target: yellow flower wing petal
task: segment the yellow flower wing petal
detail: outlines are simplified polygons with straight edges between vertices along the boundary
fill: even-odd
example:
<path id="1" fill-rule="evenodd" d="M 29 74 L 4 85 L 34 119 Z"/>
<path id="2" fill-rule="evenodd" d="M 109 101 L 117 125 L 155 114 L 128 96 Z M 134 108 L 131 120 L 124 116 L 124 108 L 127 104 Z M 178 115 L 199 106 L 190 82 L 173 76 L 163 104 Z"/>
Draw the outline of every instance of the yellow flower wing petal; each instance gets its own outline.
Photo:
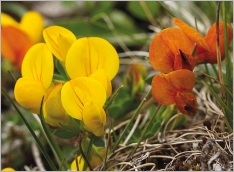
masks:
<path id="1" fill-rule="evenodd" d="M 34 43 L 35 43 L 39 42 L 42 38 L 42 33 L 44 26 L 44 20 L 43 18 L 38 12 L 34 11 L 28 11 L 22 18 L 20 22 L 20 27 L 31 39 Z"/>
<path id="2" fill-rule="evenodd" d="M 61 127 L 60 123 L 61 124 L 66 125 L 66 124 L 68 125 L 70 121 L 70 116 L 68 116 L 62 106 L 61 99 L 61 91 L 62 85 L 61 83 L 54 86 L 54 87 L 50 92 L 47 97 L 43 105 L 43 113 L 45 120 L 46 123 L 51 127 Z"/>
<path id="3" fill-rule="evenodd" d="M 52 52 L 60 61 L 64 62 L 66 58 L 67 53 L 72 44 L 75 42 L 76 38 L 74 34 L 70 31 L 67 29 L 60 26 L 51 26 L 43 30 L 43 36 L 45 40 L 46 43 Z"/>
<path id="4" fill-rule="evenodd" d="M 77 169 L 79 169 L 79 171 L 84 171 L 83 170 L 84 164 L 85 161 L 83 157 L 81 156 L 77 156 L 77 158 L 72 161 L 70 168 L 71 171 L 78 171 Z M 78 162 L 78 168 L 77 168 L 76 161 Z M 89 170 L 89 168 L 85 169 L 88 170 Z"/>
<path id="5" fill-rule="evenodd" d="M 53 57 L 51 51 L 50 51 L 45 43 L 40 43 L 36 44 L 29 49 L 24 58 L 22 65 L 22 76 L 27 78 L 31 78 L 36 80 L 42 83 L 45 88 L 48 88 L 50 85 L 52 81 L 53 73 L 54 72 Z"/>
<path id="6" fill-rule="evenodd" d="M 1 13 L 1 26 L 3 27 L 7 26 L 11 25 L 9 26 L 15 26 L 13 27 L 19 28 L 19 23 L 12 18 L 12 17 L 7 14 L 3 13 Z"/>
<path id="7" fill-rule="evenodd" d="M 30 110 L 34 113 L 39 114 L 40 110 L 40 107 L 43 96 L 46 96 L 46 91 L 42 84 L 36 80 L 28 78 L 22 78 L 18 79 L 15 85 L 14 91 L 14 95 L 17 102 L 22 106 Z"/>
<path id="8" fill-rule="evenodd" d="M 95 103 L 102 107 L 104 104 L 106 100 L 106 92 L 104 86 L 98 81 L 92 78 L 86 77 L 78 77 L 76 78 L 71 80 L 65 83 L 62 89 L 61 96 L 62 103 L 65 110 L 68 114 L 74 118 L 81 120 L 82 120 L 82 115 L 83 107 L 88 96 L 92 98 L 93 99 Z"/>
<path id="9" fill-rule="evenodd" d="M 86 103 L 84 104 L 83 115 L 83 120 L 85 125 L 88 129 L 91 132 L 95 135 L 99 137 L 104 135 L 104 126 L 106 123 L 106 115 L 104 109 L 96 104 L 90 97 L 87 97 Z"/>
<path id="10" fill-rule="evenodd" d="M 104 70 L 102 69 L 98 69 L 98 70 L 91 74 L 90 77 L 97 80 L 98 81 L 103 85 L 106 91 L 107 99 L 108 99 L 112 92 L 112 86 L 110 81 L 107 77 Z"/>
<path id="11" fill-rule="evenodd" d="M 173 19 L 175 24 L 188 36 L 188 38 L 192 40 L 193 42 L 202 47 L 208 51 L 209 51 L 209 47 L 206 43 L 206 42 L 202 36 L 201 34 L 191 27 L 183 22 L 177 18 L 175 18 Z"/>
<path id="12" fill-rule="evenodd" d="M 66 61 L 65 63 L 68 74 L 71 78 L 73 78 L 81 76 L 89 76 L 98 69 L 103 69 L 105 72 L 109 80 L 114 79 L 112 78 L 116 75 L 119 68 L 119 60 L 118 55 L 116 51 L 112 45 L 107 41 L 101 38 L 95 37 L 90 37 L 88 38 L 84 37 L 86 38 L 81 38 L 75 41 L 76 42 L 72 45 L 67 54 Z"/>

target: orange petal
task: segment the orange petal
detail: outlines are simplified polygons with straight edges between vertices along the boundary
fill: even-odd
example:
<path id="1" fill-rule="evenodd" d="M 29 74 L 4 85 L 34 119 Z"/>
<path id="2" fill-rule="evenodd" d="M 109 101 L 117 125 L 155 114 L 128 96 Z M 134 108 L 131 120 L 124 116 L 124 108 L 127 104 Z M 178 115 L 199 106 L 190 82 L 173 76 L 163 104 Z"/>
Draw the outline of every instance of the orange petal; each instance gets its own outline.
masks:
<path id="1" fill-rule="evenodd" d="M 189 54 L 186 54 L 179 49 L 180 53 L 179 55 L 178 52 L 175 56 L 174 65 L 174 70 L 183 69 L 187 69 L 193 71 L 193 70 L 195 66 L 195 62 L 193 56 Z"/>
<path id="2" fill-rule="evenodd" d="M 166 78 L 168 74 L 159 74 L 155 76 L 154 77 L 152 81 L 152 95 L 155 101 L 160 104 L 165 105 L 169 105 L 175 103 L 175 101 L 174 97 L 175 97 L 177 91 Z"/>
<path id="3" fill-rule="evenodd" d="M 175 103 L 175 97 L 178 91 L 182 91 L 187 90 L 189 91 L 193 89 L 195 82 L 195 75 L 190 70 L 184 69 L 180 69 L 182 70 L 177 70 L 169 73 L 167 74 L 160 74 L 155 76 L 152 81 L 152 93 L 154 100 L 160 104 L 167 105 Z"/>
<path id="4" fill-rule="evenodd" d="M 186 34 L 189 39 L 191 39 L 191 41 L 202 47 L 208 51 L 209 51 L 209 48 L 206 42 L 202 36 L 201 34 L 191 27 L 183 22 L 177 18 L 173 18 L 174 23 Z"/>
<path id="5" fill-rule="evenodd" d="M 4 26 L 6 27 L 2 27 L 2 56 L 5 58 L 9 59 L 12 63 L 16 65 L 16 66 L 20 71 L 21 67 L 22 61 L 25 55 L 28 50 L 33 44 L 30 38 L 21 30 L 13 26 Z"/>
<path id="6" fill-rule="evenodd" d="M 175 95 L 175 100 L 177 108 L 184 114 L 188 115 L 190 116 L 195 114 L 197 110 L 197 108 L 198 104 L 197 106 L 196 96 L 190 91 L 180 91 L 182 92 L 177 92 L 176 97 Z"/>
<path id="7" fill-rule="evenodd" d="M 152 41 L 149 49 L 149 53 L 150 61 L 154 69 L 160 71 L 164 73 L 166 73 L 170 72 L 174 70 L 174 62 L 176 54 L 180 55 L 179 49 L 183 51 L 186 54 L 192 54 L 194 43 L 185 35 L 181 29 L 175 28 L 169 28 L 163 30 L 154 37 Z"/>
<path id="8" fill-rule="evenodd" d="M 217 63 L 216 43 L 216 23 L 214 23 L 208 31 L 206 36 L 205 39 L 206 42 L 210 49 L 210 51 L 209 52 L 204 50 L 202 47 L 197 47 L 195 58 L 194 56 L 196 63 Z M 219 22 L 219 39 L 220 47 L 221 59 L 223 60 L 225 57 L 224 38 L 224 24 L 223 22 Z M 232 28 L 228 23 L 227 26 L 228 45 L 229 47 L 231 40 L 232 42 Z"/>

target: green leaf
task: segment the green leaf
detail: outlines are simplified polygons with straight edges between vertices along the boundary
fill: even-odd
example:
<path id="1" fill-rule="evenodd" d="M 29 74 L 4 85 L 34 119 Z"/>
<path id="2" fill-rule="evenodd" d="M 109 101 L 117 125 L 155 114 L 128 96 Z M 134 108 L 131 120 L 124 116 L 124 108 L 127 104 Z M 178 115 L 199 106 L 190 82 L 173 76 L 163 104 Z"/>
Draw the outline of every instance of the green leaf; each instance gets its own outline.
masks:
<path id="1" fill-rule="evenodd" d="M 59 129 L 58 129 L 54 131 L 53 134 L 58 137 L 64 139 L 69 139 L 75 137 L 77 134 L 77 132 L 73 132 L 65 130 Z"/>
<path id="2" fill-rule="evenodd" d="M 62 75 L 63 79 L 64 80 L 68 81 L 70 79 L 65 70 L 64 67 L 63 67 L 61 62 L 57 59 L 56 58 L 55 66 L 59 73 Z"/>
<path id="3" fill-rule="evenodd" d="M 148 21 L 147 15 L 146 14 L 141 5 L 139 1 L 131 1 L 128 3 L 128 7 L 127 7 L 130 13 L 131 13 L 138 18 L 143 20 Z M 149 9 L 150 13 L 155 17 L 158 12 L 160 8 L 160 6 L 157 2 L 149 1 L 145 1 L 146 4 Z"/>

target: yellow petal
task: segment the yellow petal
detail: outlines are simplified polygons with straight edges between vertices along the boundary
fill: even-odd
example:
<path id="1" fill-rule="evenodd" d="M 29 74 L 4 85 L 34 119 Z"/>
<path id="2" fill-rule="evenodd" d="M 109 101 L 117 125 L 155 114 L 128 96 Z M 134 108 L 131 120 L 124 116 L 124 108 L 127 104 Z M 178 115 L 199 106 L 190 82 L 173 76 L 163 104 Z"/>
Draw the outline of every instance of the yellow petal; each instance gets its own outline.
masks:
<path id="1" fill-rule="evenodd" d="M 34 43 L 35 43 L 39 42 L 42 38 L 42 33 L 44 26 L 44 20 L 43 18 L 38 12 L 34 11 L 28 11 L 22 18 L 20 22 L 20 27 L 31 39 Z"/>
<path id="2" fill-rule="evenodd" d="M 103 136 L 104 134 L 104 126 L 106 123 L 106 115 L 104 109 L 96 104 L 90 97 L 87 97 L 87 101 L 84 105 L 83 114 L 83 120 L 85 125 L 91 133 L 92 132 L 94 135 L 99 136 Z"/>
<path id="3" fill-rule="evenodd" d="M 79 169 L 79 171 L 82 171 L 83 171 L 84 163 L 85 162 L 83 157 L 81 156 L 77 156 L 77 158 L 72 161 L 70 168 L 71 171 L 78 171 L 77 169 Z M 77 168 L 76 161 L 78 162 L 78 168 Z M 88 169 L 89 168 L 85 169 L 88 170 Z"/>
<path id="4" fill-rule="evenodd" d="M 62 83 L 58 84 L 52 89 L 44 103 L 43 108 L 43 113 L 47 124 L 52 127 L 61 127 L 61 125 L 59 124 L 68 125 L 69 125 L 70 121 L 70 116 L 68 116 L 62 106 L 61 99 L 61 93 Z"/>
<path id="5" fill-rule="evenodd" d="M 112 86 L 110 81 L 107 77 L 104 70 L 102 69 L 98 69 L 98 70 L 91 74 L 90 77 L 97 80 L 98 81 L 103 85 L 106 91 L 107 99 L 108 99 L 112 92 Z"/>
<path id="6" fill-rule="evenodd" d="M 15 85 L 14 91 L 14 95 L 17 102 L 22 106 L 30 110 L 34 113 L 39 114 L 40 110 L 40 106 L 43 96 L 46 96 L 46 90 L 40 82 L 36 80 L 28 78 L 22 78 L 18 79 Z"/>
<path id="7" fill-rule="evenodd" d="M 54 69 L 53 61 L 53 57 L 51 51 L 50 51 L 45 43 L 39 43 L 37 44 L 36 44 L 29 49 L 24 58 L 22 65 L 22 76 L 26 78 L 29 78 L 34 79 L 42 83 L 44 87 L 44 88 L 48 88 L 50 85 L 52 80 Z"/>
<path id="8" fill-rule="evenodd" d="M 19 23 L 16 21 L 10 16 L 4 13 L 1 13 L 1 26 L 3 27 L 7 26 L 11 25 L 9 26 L 15 26 L 13 27 L 19 28 Z"/>
<path id="9" fill-rule="evenodd" d="M 65 65 L 69 76 L 73 78 L 81 76 L 89 76 L 93 73 L 98 69 L 103 69 L 105 72 L 109 80 L 112 80 L 113 78 L 117 73 L 119 66 L 119 60 L 118 55 L 116 51 L 112 45 L 107 41 L 104 39 L 96 37 L 91 37 L 87 38 L 86 37 L 76 40 L 75 42 L 71 47 L 68 52 L 66 59 Z"/>
<path id="10" fill-rule="evenodd" d="M 86 77 L 80 77 L 73 79 L 65 83 L 62 89 L 61 94 L 62 103 L 65 110 L 68 114 L 74 118 L 81 120 L 82 120 L 82 115 L 83 107 L 87 98 L 87 97 L 91 97 L 95 103 L 102 107 L 104 104 L 106 100 L 106 93 L 105 89 L 102 84 L 98 81 L 92 78 Z"/>
<path id="11" fill-rule="evenodd" d="M 43 36 L 45 40 L 46 43 L 52 52 L 57 58 L 63 62 L 65 61 L 67 53 L 72 44 L 75 42 L 76 38 L 74 34 L 72 32 L 65 28 L 58 26 L 51 26 L 43 30 Z"/>

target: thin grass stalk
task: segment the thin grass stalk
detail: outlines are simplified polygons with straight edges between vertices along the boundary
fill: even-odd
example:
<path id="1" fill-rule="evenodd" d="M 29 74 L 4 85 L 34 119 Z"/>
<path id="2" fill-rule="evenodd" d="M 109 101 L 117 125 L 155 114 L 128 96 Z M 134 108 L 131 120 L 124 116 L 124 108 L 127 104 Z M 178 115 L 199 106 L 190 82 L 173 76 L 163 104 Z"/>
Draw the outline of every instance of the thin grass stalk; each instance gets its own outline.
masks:
<path id="1" fill-rule="evenodd" d="M 150 127 L 151 123 L 153 122 L 156 115 L 160 109 L 161 107 L 161 105 L 159 105 L 159 106 L 155 112 L 152 116 L 147 126 L 145 127 L 143 132 L 140 138 L 141 139 L 139 139 L 137 144 L 129 155 L 128 157 L 129 157 L 134 154 L 137 149 L 139 146 L 146 133 L 147 132 L 149 127 Z"/>
<path id="2" fill-rule="evenodd" d="M 39 139 L 36 135 L 33 130 L 29 124 L 26 119 L 18 108 L 8 95 L 1 89 L 2 92 L 7 99 L 11 102 L 13 106 L 20 116 L 29 130 L 33 137 L 37 143 L 39 148 L 46 159 L 46 160 L 53 171 L 57 171 L 57 169 L 54 164 L 50 157 L 44 148 Z"/>
<path id="3" fill-rule="evenodd" d="M 81 140 L 80 139 L 79 148 L 80 148 L 80 152 L 82 156 L 81 158 L 84 158 L 85 162 L 82 170 L 85 171 L 86 171 L 87 167 L 87 165 L 92 172 L 93 170 L 91 164 L 90 166 L 88 155 L 86 156 L 82 148 L 81 144 Z"/>
<path id="4" fill-rule="evenodd" d="M 218 5 L 216 17 L 216 45 L 217 61 L 218 67 L 219 79 L 221 84 L 224 85 L 222 70 L 221 59 L 220 47 L 219 34 L 219 14 L 221 2 L 219 0 Z M 221 95 L 223 100 L 227 99 L 226 98 L 224 89 L 221 85 L 220 89 L 221 87 Z"/>
<path id="5" fill-rule="evenodd" d="M 66 158 L 64 158 L 61 150 L 56 142 L 47 128 L 47 125 L 46 125 L 42 109 L 43 103 L 44 96 L 41 102 L 40 112 L 39 116 L 41 121 L 42 126 L 45 132 L 47 139 L 48 137 L 48 142 L 51 148 L 51 149 L 55 150 L 52 152 L 54 152 L 54 156 L 59 157 L 57 158 L 61 161 L 60 162 L 59 166 L 64 166 L 67 171 L 69 169 L 68 165 L 66 161 L 63 160 Z"/>
<path id="6" fill-rule="evenodd" d="M 227 36 L 228 38 L 227 31 L 227 24 L 226 7 L 226 2 L 223 2 L 222 5 L 222 14 L 224 22 L 224 41 L 225 55 L 226 67 L 225 84 L 232 88 L 233 77 L 232 74 L 232 61 L 229 54 L 228 49 L 228 43 Z M 226 103 L 228 107 L 232 108 L 233 111 L 232 101 L 233 103 L 233 96 L 229 95 L 231 94 L 226 94 Z M 233 118 L 231 115 L 230 117 L 226 117 L 229 119 L 233 119 Z"/>
<path id="7" fill-rule="evenodd" d="M 216 98 L 217 102 L 221 105 L 221 107 L 223 110 L 224 111 L 229 114 L 226 116 L 224 116 L 224 121 L 227 126 L 229 131 L 232 132 L 233 128 L 231 124 L 232 124 L 232 120 L 228 119 L 227 117 L 231 116 L 232 115 L 232 111 L 227 106 L 216 92 L 212 89 L 211 88 L 211 87 L 207 85 L 204 81 L 200 81 L 206 86 L 207 86 L 212 95 Z"/>
<path id="8" fill-rule="evenodd" d="M 151 88 L 143 99 L 133 115 L 130 120 L 130 121 L 124 129 L 124 130 L 121 134 L 119 138 L 116 142 L 114 147 L 113 148 L 111 152 L 114 153 L 114 152 L 117 148 L 120 142 L 125 134 L 129 128 L 133 121 L 139 113 L 146 100 L 148 99 L 151 94 Z"/>
<path id="9" fill-rule="evenodd" d="M 87 155 L 85 159 L 85 164 L 84 162 L 83 170 L 86 170 L 87 166 L 88 165 L 91 171 L 93 171 L 91 165 L 89 163 L 90 158 L 90 154 L 94 140 L 95 136 L 92 134 L 88 147 L 86 154 Z M 82 149 L 81 146 L 80 148 Z"/>

